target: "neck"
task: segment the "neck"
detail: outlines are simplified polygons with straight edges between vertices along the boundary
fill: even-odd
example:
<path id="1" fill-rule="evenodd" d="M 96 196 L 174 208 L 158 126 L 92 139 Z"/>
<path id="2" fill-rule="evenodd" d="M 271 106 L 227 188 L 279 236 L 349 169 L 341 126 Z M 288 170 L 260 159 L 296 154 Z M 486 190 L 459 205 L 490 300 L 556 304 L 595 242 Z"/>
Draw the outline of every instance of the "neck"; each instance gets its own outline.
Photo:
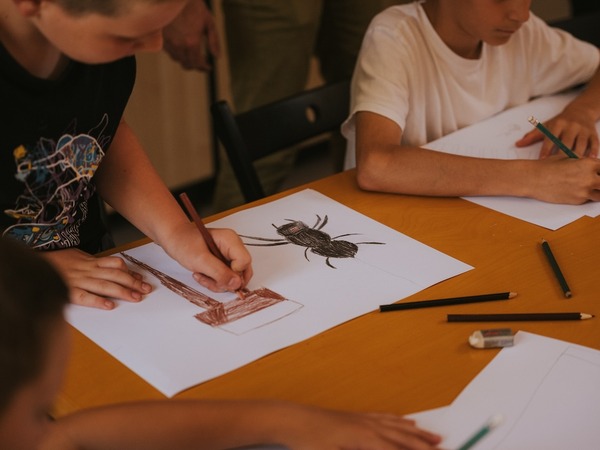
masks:
<path id="1" fill-rule="evenodd" d="M 68 63 L 68 59 L 48 41 L 35 25 L 34 20 L 21 14 L 12 0 L 0 0 L 0 42 L 6 50 L 23 68 L 34 76 L 44 79 L 54 79 L 60 75 Z"/>
<path id="2" fill-rule="evenodd" d="M 462 30 L 454 19 L 453 12 L 447 7 L 448 3 L 432 0 L 427 0 L 422 6 L 431 24 L 444 43 L 455 53 L 460 56 L 467 59 L 477 59 L 481 56 L 482 41 L 473 38 Z"/>

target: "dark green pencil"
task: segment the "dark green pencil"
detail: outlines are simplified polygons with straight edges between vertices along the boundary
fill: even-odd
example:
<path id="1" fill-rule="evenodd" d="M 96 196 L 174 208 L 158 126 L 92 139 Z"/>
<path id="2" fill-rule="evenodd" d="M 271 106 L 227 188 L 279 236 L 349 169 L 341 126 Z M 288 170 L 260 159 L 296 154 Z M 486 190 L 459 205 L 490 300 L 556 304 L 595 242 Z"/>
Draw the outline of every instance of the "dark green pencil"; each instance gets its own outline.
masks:
<path id="1" fill-rule="evenodd" d="M 530 116 L 528 119 L 528 121 L 545 135 L 549 139 L 561 150 L 570 158 L 578 159 L 578 157 L 575 153 L 564 144 L 559 138 L 555 136 L 542 124 L 534 117 Z"/>
<path id="2" fill-rule="evenodd" d="M 572 298 L 572 293 L 560 268 L 553 254 L 548 242 L 542 238 L 542 243 L 541 243 L 543 250 L 552 269 L 554 274 L 557 279 L 566 298 Z"/>

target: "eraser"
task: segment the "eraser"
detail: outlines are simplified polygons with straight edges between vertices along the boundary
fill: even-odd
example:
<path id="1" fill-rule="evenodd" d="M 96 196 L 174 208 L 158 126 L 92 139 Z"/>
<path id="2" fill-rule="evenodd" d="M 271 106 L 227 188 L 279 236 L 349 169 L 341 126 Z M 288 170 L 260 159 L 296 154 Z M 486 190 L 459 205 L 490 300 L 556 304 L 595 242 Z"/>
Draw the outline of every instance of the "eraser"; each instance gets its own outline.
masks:
<path id="1" fill-rule="evenodd" d="M 476 330 L 469 338 L 469 344 L 475 348 L 487 348 L 508 347 L 514 345 L 514 336 L 510 328 L 502 328 L 498 329 Z"/>

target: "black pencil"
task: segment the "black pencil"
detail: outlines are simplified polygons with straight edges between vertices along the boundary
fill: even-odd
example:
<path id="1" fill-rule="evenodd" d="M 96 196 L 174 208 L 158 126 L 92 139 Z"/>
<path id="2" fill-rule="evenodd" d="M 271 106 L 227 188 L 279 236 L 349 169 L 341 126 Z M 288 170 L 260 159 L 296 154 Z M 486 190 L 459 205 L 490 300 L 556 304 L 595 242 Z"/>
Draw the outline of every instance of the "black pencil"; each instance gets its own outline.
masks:
<path id="1" fill-rule="evenodd" d="M 593 318 L 594 316 L 590 314 L 577 312 L 559 312 L 555 313 L 518 313 L 496 314 L 447 314 L 447 322 L 470 322 L 493 321 L 542 321 L 565 320 L 584 320 Z"/>
<path id="2" fill-rule="evenodd" d="M 380 312 L 394 311 L 412 309 L 440 306 L 444 306 L 482 302 L 500 300 L 504 300 L 514 298 L 517 294 L 513 292 L 505 292 L 499 293 L 477 295 L 460 297 L 448 298 L 432 300 L 398 303 L 394 304 L 380 305 Z"/>
<path id="3" fill-rule="evenodd" d="M 560 268 L 551 250 L 548 242 L 544 239 L 542 239 L 542 248 L 558 282 L 559 282 L 560 286 L 563 291 L 565 298 L 572 298 L 572 293 Z"/>

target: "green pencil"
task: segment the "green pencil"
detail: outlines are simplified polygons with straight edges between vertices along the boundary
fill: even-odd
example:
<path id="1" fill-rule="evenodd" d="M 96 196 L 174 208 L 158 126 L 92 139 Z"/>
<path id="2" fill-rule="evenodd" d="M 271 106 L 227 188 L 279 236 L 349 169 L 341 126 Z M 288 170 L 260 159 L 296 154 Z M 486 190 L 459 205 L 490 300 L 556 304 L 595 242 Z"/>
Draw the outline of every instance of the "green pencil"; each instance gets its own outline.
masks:
<path id="1" fill-rule="evenodd" d="M 464 444 L 460 446 L 457 450 L 467 450 L 472 447 L 493 429 L 500 425 L 503 420 L 502 415 L 498 414 L 490 418 L 486 424 L 485 424 L 467 440 Z"/>
<path id="2" fill-rule="evenodd" d="M 560 149 L 570 158 L 574 158 L 577 159 L 578 157 L 575 153 L 564 144 L 559 138 L 555 136 L 541 123 L 534 117 L 530 116 L 528 119 L 529 122 L 539 130 L 548 138 Z"/>

